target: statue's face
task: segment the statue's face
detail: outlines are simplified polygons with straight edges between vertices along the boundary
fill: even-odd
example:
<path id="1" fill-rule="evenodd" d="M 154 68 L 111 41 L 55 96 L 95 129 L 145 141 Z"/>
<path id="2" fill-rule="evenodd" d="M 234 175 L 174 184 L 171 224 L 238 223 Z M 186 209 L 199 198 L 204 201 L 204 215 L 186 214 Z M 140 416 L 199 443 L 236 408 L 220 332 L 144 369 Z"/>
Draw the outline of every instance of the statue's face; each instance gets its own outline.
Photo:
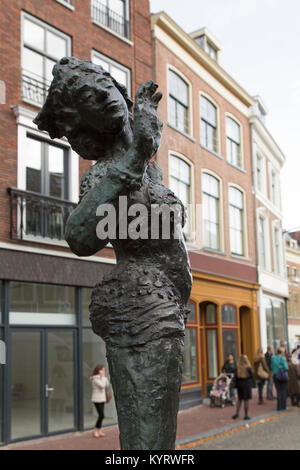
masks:
<path id="1" fill-rule="evenodd" d="M 79 112 L 82 117 L 84 124 L 87 124 L 100 133 L 107 134 L 116 134 L 121 131 L 128 120 L 128 108 L 125 100 L 123 96 L 113 83 L 109 76 L 101 75 L 100 74 L 93 77 L 93 83 L 83 87 L 80 92 L 77 107 Z"/>

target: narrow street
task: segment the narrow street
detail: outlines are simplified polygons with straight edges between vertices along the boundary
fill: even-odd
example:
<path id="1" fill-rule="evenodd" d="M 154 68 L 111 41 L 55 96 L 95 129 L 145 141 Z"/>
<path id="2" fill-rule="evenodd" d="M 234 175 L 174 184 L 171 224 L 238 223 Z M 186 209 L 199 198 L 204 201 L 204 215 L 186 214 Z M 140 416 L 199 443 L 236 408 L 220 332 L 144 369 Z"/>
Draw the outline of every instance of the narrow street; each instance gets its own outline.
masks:
<path id="1" fill-rule="evenodd" d="M 300 450 L 300 409 L 296 409 L 273 420 L 260 423 L 246 429 L 243 429 L 231 434 L 206 441 L 193 448 L 193 450 Z M 241 421 L 241 426 L 245 423 Z"/>

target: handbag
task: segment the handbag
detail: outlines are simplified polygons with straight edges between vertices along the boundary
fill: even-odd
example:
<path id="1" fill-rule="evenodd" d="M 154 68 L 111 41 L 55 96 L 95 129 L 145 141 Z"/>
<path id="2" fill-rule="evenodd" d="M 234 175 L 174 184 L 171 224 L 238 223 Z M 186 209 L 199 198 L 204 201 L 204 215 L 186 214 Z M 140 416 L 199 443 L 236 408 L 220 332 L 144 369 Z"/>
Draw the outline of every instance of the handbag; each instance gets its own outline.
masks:
<path id="1" fill-rule="evenodd" d="M 107 403 L 109 402 L 111 398 L 111 394 L 110 393 L 109 388 L 107 388 L 105 389 L 106 399 L 106 403 Z"/>
<path id="2" fill-rule="evenodd" d="M 265 371 L 261 362 L 260 361 L 257 371 L 257 375 L 261 380 L 265 380 L 269 379 L 269 375 L 267 371 Z"/>
<path id="3" fill-rule="evenodd" d="M 288 374 L 286 370 L 281 366 L 281 368 L 279 364 L 277 375 L 276 373 L 275 376 L 278 382 L 283 383 L 289 382 L 288 381 Z"/>

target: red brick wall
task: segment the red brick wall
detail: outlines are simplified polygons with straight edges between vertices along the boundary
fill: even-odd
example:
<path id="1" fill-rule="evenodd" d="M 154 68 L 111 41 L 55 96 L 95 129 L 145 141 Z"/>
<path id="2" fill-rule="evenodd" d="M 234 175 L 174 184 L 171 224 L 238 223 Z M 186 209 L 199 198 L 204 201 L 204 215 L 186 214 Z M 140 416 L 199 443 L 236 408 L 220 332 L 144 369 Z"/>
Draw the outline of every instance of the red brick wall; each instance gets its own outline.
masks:
<path id="1" fill-rule="evenodd" d="M 5 106 L 0 104 L 0 241 L 9 241 L 9 200 L 6 188 L 12 186 L 17 186 L 17 127 L 11 106 L 20 105 L 38 112 L 38 108 L 33 107 L 21 101 L 21 11 L 23 10 L 67 34 L 72 38 L 72 54 L 82 59 L 91 60 L 91 52 L 93 48 L 130 69 L 132 81 L 131 87 L 133 95 L 140 84 L 152 78 L 152 53 L 149 0 L 130 0 L 131 38 L 133 45 L 128 44 L 103 29 L 92 23 L 90 12 L 90 0 L 73 0 L 74 11 L 71 11 L 54 0 L 2 0 L 1 4 L 0 27 L 0 80 L 5 81 L 7 94 Z M 87 169 L 90 163 L 80 159 L 80 176 Z"/>
<path id="2" fill-rule="evenodd" d="M 194 194 L 196 204 L 201 204 L 202 200 L 201 185 L 201 169 L 208 169 L 214 172 L 222 179 L 223 191 L 224 237 L 224 249 L 226 256 L 221 255 L 221 258 L 237 262 L 256 265 L 256 251 L 254 215 L 254 204 L 252 190 L 252 170 L 250 136 L 250 129 L 248 119 L 236 108 L 213 89 L 209 84 L 205 82 L 163 44 L 159 40 L 155 40 L 155 78 L 164 94 L 159 110 L 160 117 L 164 122 L 162 144 L 159 150 L 157 159 L 164 172 L 165 181 L 168 185 L 168 150 L 180 152 L 194 164 L 194 179 L 195 183 Z M 167 68 L 167 63 L 181 72 L 192 85 L 193 121 L 193 141 L 174 130 L 168 124 Z M 248 248 L 248 256 L 250 260 L 241 260 L 233 259 L 230 254 L 229 231 L 229 214 L 228 187 L 229 183 L 237 184 L 245 191 L 247 212 Z M 221 141 L 220 152 L 223 160 L 200 146 L 200 101 L 199 97 L 200 91 L 210 96 L 216 103 L 219 109 L 220 121 L 220 128 L 219 137 Z M 226 112 L 234 115 L 241 124 L 243 131 L 244 172 L 240 171 L 229 164 L 226 159 L 226 143 L 225 116 Z M 198 225 L 196 228 L 198 240 L 202 227 Z"/>

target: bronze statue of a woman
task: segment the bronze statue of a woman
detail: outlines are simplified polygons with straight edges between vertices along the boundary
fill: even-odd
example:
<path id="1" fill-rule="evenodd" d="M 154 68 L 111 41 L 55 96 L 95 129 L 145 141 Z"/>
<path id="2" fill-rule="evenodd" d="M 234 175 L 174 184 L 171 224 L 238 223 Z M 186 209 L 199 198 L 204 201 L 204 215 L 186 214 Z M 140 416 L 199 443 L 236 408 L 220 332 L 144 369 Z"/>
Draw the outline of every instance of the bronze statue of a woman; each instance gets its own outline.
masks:
<path id="1" fill-rule="evenodd" d="M 106 344 L 107 357 L 117 410 L 122 450 L 155 450 L 174 449 L 175 444 L 184 348 L 184 334 L 186 314 L 186 304 L 191 290 L 191 272 L 183 235 L 174 237 L 174 226 L 168 240 L 161 236 L 147 239 L 118 236 L 113 239 L 99 239 L 96 232 L 100 217 L 96 215 L 97 208 L 104 204 L 112 204 L 118 213 L 118 219 L 125 215 L 119 213 L 119 196 L 126 196 L 128 207 L 136 203 L 143 204 L 147 209 L 151 223 L 151 206 L 182 204 L 173 193 L 163 185 L 161 171 L 156 163 L 150 163 L 160 144 L 162 125 L 157 116 L 157 106 L 163 94 L 156 93 L 157 85 L 150 81 L 140 87 L 136 95 L 133 117 L 132 112 L 133 103 L 124 87 L 118 83 L 100 66 L 72 57 L 65 57 L 56 64 L 53 70 L 54 77 L 44 106 L 35 121 L 40 129 L 48 131 L 52 138 L 66 137 L 73 149 L 83 158 L 97 161 L 87 171 L 82 178 L 79 204 L 69 217 L 66 228 L 66 239 L 72 251 L 79 256 L 87 256 L 95 254 L 110 242 L 116 254 L 117 265 L 93 290 L 90 308 L 90 318 L 94 332 L 103 338 Z"/>

